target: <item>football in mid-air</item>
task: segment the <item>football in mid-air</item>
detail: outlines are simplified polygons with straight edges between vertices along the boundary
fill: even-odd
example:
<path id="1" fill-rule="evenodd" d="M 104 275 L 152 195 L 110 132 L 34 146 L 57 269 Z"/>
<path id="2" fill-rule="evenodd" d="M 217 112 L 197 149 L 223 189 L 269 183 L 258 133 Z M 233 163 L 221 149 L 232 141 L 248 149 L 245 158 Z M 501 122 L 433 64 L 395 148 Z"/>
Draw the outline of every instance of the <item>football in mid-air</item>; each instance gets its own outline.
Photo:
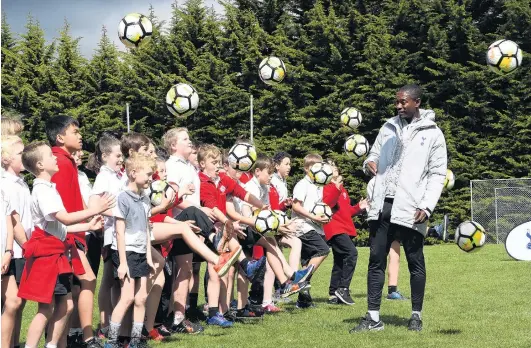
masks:
<path id="1" fill-rule="evenodd" d="M 274 210 L 274 213 L 277 214 L 277 217 L 279 220 L 280 225 L 286 225 L 289 221 L 289 219 L 287 215 L 284 211 L 280 210 Z"/>
<path id="2" fill-rule="evenodd" d="M 256 218 L 255 225 L 254 227 L 257 232 L 261 234 L 273 234 L 278 231 L 279 225 L 280 227 L 280 222 L 278 217 L 276 213 L 275 213 L 270 210 L 256 210 L 253 214 Z"/>
<path id="3" fill-rule="evenodd" d="M 444 189 L 449 190 L 450 190 L 454 187 L 455 183 L 455 177 L 453 173 L 450 169 L 447 169 L 446 178 L 445 176 L 444 185 Z"/>
<path id="4" fill-rule="evenodd" d="M 509 40 L 503 39 L 495 42 L 490 45 L 487 52 L 487 63 L 490 69 L 498 73 L 507 74 L 516 70 L 522 63 L 523 56 L 522 51 L 516 43 Z"/>
<path id="5" fill-rule="evenodd" d="M 229 150 L 228 157 L 228 161 L 230 166 L 235 169 L 244 172 L 248 171 L 252 168 L 256 161 L 257 157 L 257 153 L 255 148 L 253 145 L 246 143 L 237 143 Z"/>
<path id="6" fill-rule="evenodd" d="M 359 134 L 354 134 L 346 139 L 344 146 L 344 150 L 347 155 L 352 158 L 360 158 L 367 155 L 370 149 L 369 143 L 365 137 Z"/>
<path id="7" fill-rule="evenodd" d="M 362 116 L 360 112 L 356 109 L 352 107 L 346 107 L 341 113 L 340 118 L 341 122 L 343 125 L 348 127 L 353 130 L 357 129 L 360 124 L 361 124 L 362 120 Z"/>
<path id="8" fill-rule="evenodd" d="M 151 38 L 153 29 L 151 21 L 145 16 L 141 14 L 135 13 L 130 13 L 123 18 L 119 23 L 118 29 L 118 33 L 120 41 L 126 46 L 130 48 L 136 48 L 140 46 L 146 42 Z"/>
<path id="9" fill-rule="evenodd" d="M 327 163 L 323 162 L 318 162 L 311 166 L 309 172 L 309 176 L 313 183 L 319 186 L 327 185 L 332 179 L 333 174 L 333 170 L 331 166 Z"/>
<path id="10" fill-rule="evenodd" d="M 164 197 L 170 197 L 175 194 L 174 189 L 164 180 L 156 180 L 151 183 L 149 189 L 150 189 L 149 196 L 152 206 L 156 206 L 160 205 Z"/>
<path id="11" fill-rule="evenodd" d="M 332 211 L 330 207 L 325 203 L 321 202 L 317 202 L 314 206 L 311 211 L 312 214 L 320 216 L 324 216 L 328 218 L 329 219 L 331 219 L 332 215 Z"/>
<path id="12" fill-rule="evenodd" d="M 478 223 L 473 221 L 465 221 L 458 226 L 456 232 L 455 237 L 455 241 L 459 248 L 464 251 L 467 252 L 475 251 L 476 250 L 484 245 L 486 237 L 484 228 Z"/>
<path id="13" fill-rule="evenodd" d="M 265 83 L 269 85 L 274 85 L 282 82 L 285 77 L 286 73 L 286 68 L 282 60 L 278 57 L 270 56 L 271 57 L 264 58 L 259 65 L 259 75 L 261 80 Z"/>
<path id="14" fill-rule="evenodd" d="M 166 104 L 169 111 L 175 116 L 179 117 L 183 117 L 188 116 L 192 114 L 197 110 L 199 102 L 199 96 L 195 88 L 188 84 L 184 83 L 178 83 L 170 88 L 166 96 Z"/>

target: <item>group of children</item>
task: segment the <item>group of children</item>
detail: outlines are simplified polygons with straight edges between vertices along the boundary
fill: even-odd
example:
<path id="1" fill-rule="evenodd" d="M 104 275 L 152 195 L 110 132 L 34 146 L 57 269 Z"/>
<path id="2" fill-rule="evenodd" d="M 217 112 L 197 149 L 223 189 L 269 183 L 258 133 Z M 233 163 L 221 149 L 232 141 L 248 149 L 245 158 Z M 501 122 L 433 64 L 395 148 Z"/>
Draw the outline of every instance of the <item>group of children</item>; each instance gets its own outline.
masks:
<path id="1" fill-rule="evenodd" d="M 173 128 L 164 134 L 160 150 L 145 134 L 127 133 L 120 137 L 108 132 L 101 135 L 85 167 L 97 174 L 92 187 L 86 175 L 76 167 L 82 163 L 82 138 L 77 121 L 69 116 L 55 116 L 46 123 L 46 133 L 49 143 L 35 142 L 25 146 L 18 136 L 22 129 L 20 122 L 8 120 L 2 122 L 2 281 L 2 347 L 19 347 L 21 317 L 26 300 L 38 302 L 38 311 L 31 323 L 26 336 L 26 347 L 35 348 L 45 332 L 46 347 L 103 347 L 102 339 L 106 339 L 105 347 L 146 347 L 148 340 L 162 340 L 174 333 L 196 334 L 204 331 L 202 323 L 230 328 L 237 321 L 253 320 L 280 310 L 274 302 L 298 293 L 297 308 L 310 308 L 314 306 L 310 292 L 312 276 L 332 250 L 334 261 L 329 290 L 332 303 L 354 304 L 348 291 L 358 256 L 353 238 L 357 234 L 351 217 L 367 209 L 367 200 L 353 205 L 333 161 L 328 161 L 334 169 L 333 182 L 323 187 L 316 186 L 307 175 L 296 184 L 290 197 L 286 181 L 291 169 L 289 155 L 283 151 L 270 158 L 260 153 L 252 170 L 244 174 L 229 166 L 227 152 L 209 144 L 194 147 L 186 128 Z M 280 227 L 276 236 L 262 236 L 254 228 L 256 209 L 291 210 L 291 220 Z M 164 180 L 170 185 L 160 203 L 154 207 L 150 198 L 150 184 L 157 180 Z M 102 259 L 103 269 L 97 301 L 100 314 L 99 329 L 93 333 L 92 323 L 96 282 Z M 205 309 L 198 308 L 199 272 L 203 261 L 208 266 L 205 275 Z M 331 219 L 310 213 L 317 202 L 326 202 L 334 211 Z M 317 153 L 304 157 L 304 171 L 323 159 Z M 31 191 L 20 175 L 24 169 L 35 176 Z M 289 258 L 285 258 L 282 248 L 290 248 Z"/>

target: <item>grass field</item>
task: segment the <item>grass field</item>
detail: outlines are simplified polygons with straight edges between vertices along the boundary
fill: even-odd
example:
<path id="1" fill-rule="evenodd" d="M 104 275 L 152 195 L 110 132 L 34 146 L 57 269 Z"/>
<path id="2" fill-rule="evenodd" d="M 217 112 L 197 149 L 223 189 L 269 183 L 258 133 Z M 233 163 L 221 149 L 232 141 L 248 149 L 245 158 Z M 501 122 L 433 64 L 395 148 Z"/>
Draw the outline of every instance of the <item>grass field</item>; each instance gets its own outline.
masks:
<path id="1" fill-rule="evenodd" d="M 360 248 L 357 268 L 351 286 L 351 292 L 356 303 L 353 307 L 326 304 L 331 266 L 331 259 L 327 260 L 312 279 L 312 294 L 318 307 L 310 310 L 298 310 L 291 303 L 283 306 L 285 312 L 272 316 L 268 316 L 257 324 L 238 324 L 231 329 L 206 328 L 205 332 L 198 336 L 174 335 L 168 343 L 150 344 L 157 347 L 231 347 L 386 347 L 399 348 L 412 347 L 521 348 L 531 348 L 531 263 L 512 261 L 501 245 L 487 245 L 476 253 L 468 254 L 462 252 L 454 245 L 425 247 L 428 279 L 423 314 L 424 330 L 419 333 L 407 332 L 407 324 L 411 311 L 410 301 L 396 302 L 383 299 L 381 317 L 385 324 L 385 331 L 350 335 L 348 332 L 366 312 L 366 279 L 368 256 L 368 248 Z M 399 285 L 402 293 L 409 297 L 409 276 L 406 260 L 402 258 Z M 24 337 L 36 307 L 32 302 L 26 307 L 23 331 Z M 97 312 L 93 323 L 97 324 Z"/>

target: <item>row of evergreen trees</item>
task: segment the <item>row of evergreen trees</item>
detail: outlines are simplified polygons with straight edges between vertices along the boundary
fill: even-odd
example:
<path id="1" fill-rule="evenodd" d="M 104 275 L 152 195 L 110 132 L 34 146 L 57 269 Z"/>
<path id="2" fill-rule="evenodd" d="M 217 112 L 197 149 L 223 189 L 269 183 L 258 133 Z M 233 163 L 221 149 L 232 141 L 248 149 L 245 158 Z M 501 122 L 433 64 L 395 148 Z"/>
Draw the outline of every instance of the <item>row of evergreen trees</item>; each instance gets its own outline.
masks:
<path id="1" fill-rule="evenodd" d="M 64 113 L 80 118 L 86 150 L 92 151 L 99 134 L 105 130 L 125 131 L 125 104 L 130 103 L 132 129 L 146 134 L 159 143 L 164 130 L 176 126 L 187 126 L 195 140 L 229 147 L 237 137 L 249 137 L 249 94 L 255 99 L 255 140 L 259 150 L 271 154 L 278 150 L 288 151 L 295 157 L 294 180 L 302 177 L 301 160 L 310 151 L 335 159 L 346 178 L 346 186 L 354 197 L 364 197 L 367 178 L 361 172 L 361 160 L 348 159 L 342 152 L 343 141 L 350 133 L 339 125 L 339 113 L 346 105 L 361 109 L 364 120 L 359 130 L 372 144 L 383 121 L 395 114 L 393 105 L 396 91 L 401 85 L 413 82 L 421 84 L 425 90 L 424 107 L 434 109 L 448 144 L 449 166 L 457 176 L 456 188 L 441 198 L 437 213 L 450 212 L 453 224 L 469 216 L 469 179 L 529 176 L 531 161 L 531 59 L 525 56 L 523 66 L 511 76 L 499 76 L 487 70 L 484 53 L 490 43 L 500 38 L 508 38 L 519 43 L 524 52 L 531 52 L 531 8 L 528 0 L 386 0 L 378 1 L 356 0 L 334 1 L 322 0 L 236 0 L 225 4 L 223 16 L 204 6 L 202 0 L 188 0 L 182 6 L 174 5 L 170 24 L 160 21 L 151 7 L 147 14 L 155 26 L 152 41 L 137 51 L 119 52 L 112 42 L 118 40 L 103 28 L 100 43 L 90 60 L 79 54 L 80 39 L 71 37 L 67 22 L 56 41 L 47 43 L 37 20 L 29 17 L 25 32 L 19 37 L 11 32 L 4 15 L 1 30 L 2 81 L 1 94 L 3 113 L 23 114 L 26 141 L 44 139 L 44 122 L 55 114 Z M 188 82 L 198 90 L 201 99 L 199 110 L 187 119 L 176 119 L 165 109 L 164 98 L 167 91 L 176 82 Z M 257 64 L 266 55 L 280 56 L 288 67 L 287 79 L 280 86 L 268 87 L 258 79 Z"/>

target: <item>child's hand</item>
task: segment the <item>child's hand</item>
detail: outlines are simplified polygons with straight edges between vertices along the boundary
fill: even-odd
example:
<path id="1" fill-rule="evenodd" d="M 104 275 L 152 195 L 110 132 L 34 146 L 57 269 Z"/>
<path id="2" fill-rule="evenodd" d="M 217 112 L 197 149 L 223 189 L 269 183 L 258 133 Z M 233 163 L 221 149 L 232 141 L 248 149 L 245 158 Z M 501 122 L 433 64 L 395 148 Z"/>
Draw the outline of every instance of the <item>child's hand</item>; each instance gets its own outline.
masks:
<path id="1" fill-rule="evenodd" d="M 161 203 L 160 205 L 164 207 L 165 211 L 166 210 L 170 209 L 175 201 L 176 197 L 176 195 L 174 191 L 173 190 L 169 190 L 166 192 L 170 192 L 169 196 L 164 195 L 162 198 Z"/>
<path id="2" fill-rule="evenodd" d="M 201 230 L 198 226 L 195 225 L 195 221 L 193 220 L 188 220 L 183 222 L 181 222 L 187 224 L 187 226 L 191 228 L 191 229 L 194 233 L 198 233 L 202 231 Z"/>
<path id="3" fill-rule="evenodd" d="M 2 275 L 6 274 L 9 269 L 10 263 L 12 256 L 11 252 L 5 252 L 2 258 L 1 269 L 1 273 Z"/>
<path id="4" fill-rule="evenodd" d="M 204 212 L 211 221 L 214 222 L 216 221 L 216 217 L 212 209 L 211 209 L 207 207 L 201 207 L 200 209 Z"/>
<path id="5" fill-rule="evenodd" d="M 286 198 L 284 205 L 287 207 L 290 207 L 293 203 L 293 198 L 291 197 L 287 197 L 289 198 Z"/>
<path id="6" fill-rule="evenodd" d="M 151 257 L 148 257 L 147 259 L 147 263 L 151 270 L 154 271 L 155 271 L 155 267 L 154 265 Z"/>
<path id="7" fill-rule="evenodd" d="M 279 226 L 278 230 L 278 234 L 282 236 L 283 237 L 290 237 L 294 235 L 295 234 L 295 230 L 292 229 L 292 226 L 291 221 L 290 223 L 284 224 Z"/>
<path id="8" fill-rule="evenodd" d="M 241 238 L 245 238 L 247 236 L 245 232 L 245 227 L 242 225 L 241 225 L 239 221 L 234 221 L 233 224 L 234 230 L 237 236 Z"/>
<path id="9" fill-rule="evenodd" d="M 93 204 L 89 207 L 96 210 L 98 214 L 115 207 L 116 203 L 116 197 L 113 195 L 107 192 L 105 192 L 105 193 L 101 195 L 97 195 L 97 198 L 92 201 Z"/>
<path id="10" fill-rule="evenodd" d="M 129 271 L 128 267 L 126 263 L 121 263 L 118 268 L 117 270 L 118 276 L 120 280 L 124 280 L 126 276 L 129 277 Z"/>
<path id="11" fill-rule="evenodd" d="M 319 215 L 313 215 L 312 220 L 317 223 L 322 225 L 326 224 L 330 221 L 328 217 Z"/>
<path id="12" fill-rule="evenodd" d="M 178 193 L 180 198 L 186 195 L 192 195 L 195 191 L 195 186 L 192 184 L 187 184 L 189 185 L 184 185 L 181 189 L 180 187 Z"/>
<path id="13" fill-rule="evenodd" d="M 365 198 L 361 200 L 358 204 L 360 208 L 360 209 L 365 210 L 367 210 L 369 207 L 368 200 Z"/>
<path id="14" fill-rule="evenodd" d="M 89 222 L 89 230 L 92 231 L 97 231 L 102 229 L 103 225 L 103 217 L 100 215 L 95 215 Z"/>

